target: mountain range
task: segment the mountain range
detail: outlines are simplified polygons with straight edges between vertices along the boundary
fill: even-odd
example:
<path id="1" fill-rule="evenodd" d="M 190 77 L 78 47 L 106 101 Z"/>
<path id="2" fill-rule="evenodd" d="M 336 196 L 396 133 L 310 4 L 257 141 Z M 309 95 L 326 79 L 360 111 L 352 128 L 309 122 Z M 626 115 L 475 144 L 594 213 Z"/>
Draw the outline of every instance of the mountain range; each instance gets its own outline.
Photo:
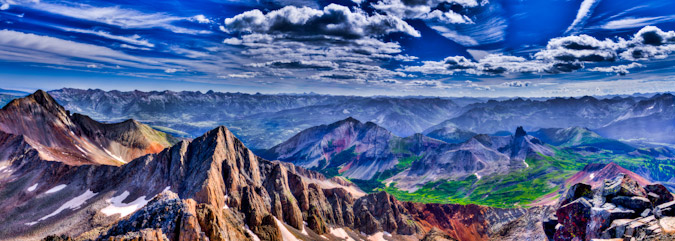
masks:
<path id="1" fill-rule="evenodd" d="M 440 204 L 424 204 L 398 201 L 395 197 L 385 192 L 367 194 L 351 183 L 339 177 L 327 178 L 323 174 L 283 162 L 266 160 L 255 155 L 225 127 L 218 127 L 192 140 L 182 139 L 157 152 L 138 140 L 148 140 L 148 127 L 133 120 L 115 124 L 101 124 L 85 116 L 66 111 L 45 92 L 38 91 L 31 95 L 15 100 L 3 108 L 0 136 L 0 211 L 2 215 L 0 233 L 4 240 L 85 240 L 89 239 L 110 240 L 361 240 L 486 240 L 491 237 L 500 237 L 506 240 L 518 240 L 513 234 L 499 229 L 519 219 L 518 225 L 534 225 L 541 220 L 540 209 L 502 209 L 474 205 Z M 114 162 L 115 152 L 92 153 L 97 148 L 67 152 L 68 148 L 78 150 L 77 145 L 108 149 L 103 143 L 124 148 L 132 159 L 121 163 Z M 529 231 L 530 237 L 544 237 L 542 227 Z M 54 154 L 57 150 L 66 152 L 59 157 Z"/>
<path id="2" fill-rule="evenodd" d="M 614 139 L 587 127 L 541 128 L 530 132 L 518 125 L 513 133 L 480 134 L 447 121 L 436 126 L 440 129 L 402 136 L 372 121 L 362 122 L 352 117 L 302 130 L 272 148 L 251 150 L 226 127 L 218 126 L 194 138 L 167 134 L 158 126 L 150 126 L 131 119 L 115 123 L 101 123 L 88 116 L 68 111 L 47 92 L 38 91 L 25 97 L 12 100 L 0 112 L 0 208 L 1 236 L 8 240 L 70 240 L 208 240 L 539 240 L 564 236 L 577 230 L 562 221 L 560 212 L 551 220 L 551 214 L 572 203 L 578 183 L 586 183 L 594 188 L 606 186 L 615 176 L 627 176 L 641 185 L 659 189 L 674 188 L 675 154 L 667 147 L 640 146 Z M 648 117 L 668 118 L 669 94 L 640 100 L 634 106 L 646 106 L 644 111 L 634 110 L 620 121 Z M 386 99 L 386 105 L 406 106 L 407 101 Z M 551 231 L 547 223 L 563 224 L 563 231 Z M 661 183 L 666 186 L 653 187 L 652 183 Z M 311 106 L 303 108 L 335 109 Z M 402 113 L 398 110 L 383 113 Z"/>
<path id="3" fill-rule="evenodd" d="M 619 139 L 643 146 L 666 145 L 672 147 L 675 143 L 671 135 L 662 135 L 654 126 L 666 130 L 673 130 L 674 113 L 673 94 L 658 94 L 648 98 L 644 95 L 603 97 L 508 99 L 407 97 L 375 97 L 333 96 L 312 94 L 294 95 L 275 95 L 209 92 L 171 91 L 133 92 L 69 89 L 50 90 L 51 95 L 68 109 L 108 122 L 134 119 L 180 137 L 195 137 L 219 125 L 226 125 L 245 143 L 255 149 L 268 149 L 290 138 L 304 129 L 323 124 L 329 124 L 350 117 L 367 122 L 373 122 L 398 136 L 405 137 L 420 133 L 448 142 L 460 143 L 479 133 L 493 134 L 510 132 L 520 125 L 531 132 L 543 128 L 565 128 L 578 126 L 593 130 L 608 138 Z"/>

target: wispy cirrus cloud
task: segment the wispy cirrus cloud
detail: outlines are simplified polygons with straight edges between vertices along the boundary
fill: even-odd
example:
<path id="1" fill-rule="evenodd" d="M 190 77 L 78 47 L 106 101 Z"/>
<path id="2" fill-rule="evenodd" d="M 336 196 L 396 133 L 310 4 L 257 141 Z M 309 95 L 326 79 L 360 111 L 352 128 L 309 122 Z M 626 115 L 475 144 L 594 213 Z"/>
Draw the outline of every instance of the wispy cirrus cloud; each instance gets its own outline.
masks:
<path id="1" fill-rule="evenodd" d="M 564 33 L 569 34 L 573 34 L 577 32 L 582 28 L 583 28 L 586 22 L 592 15 L 595 8 L 602 0 L 583 0 L 580 6 L 576 16 L 574 20 Z"/>
<path id="2" fill-rule="evenodd" d="M 155 44 L 151 43 L 147 40 L 138 35 L 126 36 L 115 35 L 105 31 L 99 30 L 90 30 L 71 28 L 62 28 L 64 31 L 80 33 L 94 35 L 108 39 L 120 41 L 129 44 L 151 48 L 155 47 Z"/>
<path id="3" fill-rule="evenodd" d="M 160 28 L 168 30 L 175 33 L 188 34 L 210 34 L 211 30 L 198 30 L 177 26 L 173 23 L 177 21 L 190 21 L 191 17 L 174 16 L 170 14 L 161 12 L 149 13 L 142 12 L 134 9 L 128 9 L 117 6 L 104 7 L 96 6 L 80 3 L 67 2 L 67 1 L 56 3 L 33 1 L 19 1 L 15 4 L 25 7 L 57 15 L 83 20 L 106 24 L 128 29 L 143 29 Z"/>

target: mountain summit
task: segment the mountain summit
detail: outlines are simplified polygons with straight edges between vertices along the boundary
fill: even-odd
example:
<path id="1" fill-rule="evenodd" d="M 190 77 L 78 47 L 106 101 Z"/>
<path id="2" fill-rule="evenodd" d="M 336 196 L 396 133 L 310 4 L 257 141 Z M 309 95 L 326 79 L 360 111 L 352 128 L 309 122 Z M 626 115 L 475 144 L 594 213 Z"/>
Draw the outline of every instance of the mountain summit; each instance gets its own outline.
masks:
<path id="1" fill-rule="evenodd" d="M 178 141 L 170 135 L 155 130 L 148 126 L 132 120 L 114 124 L 104 124 L 93 120 L 87 116 L 76 114 L 71 114 L 60 105 L 48 94 L 41 89 L 23 98 L 13 100 L 0 110 L 0 131 L 10 134 L 23 135 L 31 145 L 35 146 L 43 158 L 76 165 L 85 164 L 95 164 L 118 165 L 123 164 L 137 157 L 150 153 L 156 153 Z"/>

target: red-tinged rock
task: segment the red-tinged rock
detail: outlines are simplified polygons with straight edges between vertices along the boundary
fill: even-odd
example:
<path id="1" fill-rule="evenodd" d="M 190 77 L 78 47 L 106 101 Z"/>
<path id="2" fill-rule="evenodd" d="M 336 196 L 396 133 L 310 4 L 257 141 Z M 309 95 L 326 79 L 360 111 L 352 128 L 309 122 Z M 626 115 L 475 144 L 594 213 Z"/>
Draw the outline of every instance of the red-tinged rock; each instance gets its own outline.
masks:
<path id="1" fill-rule="evenodd" d="M 590 220 L 592 206 L 588 201 L 583 198 L 581 198 L 563 206 L 556 211 L 556 215 L 562 228 L 557 230 L 554 236 L 554 240 L 559 241 L 567 241 L 586 240 L 586 231 L 587 225 Z"/>
<path id="2" fill-rule="evenodd" d="M 587 226 L 586 235 L 587 239 L 600 238 L 603 230 L 607 229 L 610 225 L 612 220 L 611 218 L 612 214 L 609 210 L 600 208 L 595 208 L 595 207 L 591 209 L 591 213 L 590 220 Z"/>
<path id="3" fill-rule="evenodd" d="M 649 198 L 653 205 L 658 205 L 669 202 L 674 200 L 674 197 L 666 187 L 660 184 L 651 184 L 653 185 L 649 185 L 645 186 L 645 190 L 650 193 L 657 195 L 658 196 L 650 196 Z"/>

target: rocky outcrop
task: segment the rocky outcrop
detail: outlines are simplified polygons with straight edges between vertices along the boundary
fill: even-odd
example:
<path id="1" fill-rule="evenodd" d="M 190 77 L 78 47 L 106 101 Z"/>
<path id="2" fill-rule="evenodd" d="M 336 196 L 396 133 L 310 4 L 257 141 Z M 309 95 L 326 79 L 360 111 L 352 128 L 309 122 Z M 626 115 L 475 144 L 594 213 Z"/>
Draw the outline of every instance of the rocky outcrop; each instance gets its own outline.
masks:
<path id="1" fill-rule="evenodd" d="M 343 185 L 325 178 L 320 174 L 285 163 L 268 161 L 256 156 L 249 150 L 224 127 L 219 127 L 192 141 L 183 141 L 157 154 L 144 156 L 120 167 L 87 165 L 75 166 L 42 160 L 38 155 L 19 155 L 8 165 L 11 170 L 10 179 L 4 179 L 2 188 L 19 187 L 17 193 L 0 198 L 0 203 L 13 215 L 21 215 L 21 219 L 3 219 L 8 226 L 21 228 L 12 232 L 2 234 L 18 238 L 45 232 L 76 236 L 111 225 L 110 229 L 101 233 L 100 239 L 127 240 L 137 238 L 160 237 L 173 240 L 244 240 L 243 237 L 256 237 L 262 240 L 281 240 L 282 230 L 289 229 L 330 236 L 329 228 L 338 227 L 353 230 L 357 233 L 374 234 L 378 232 L 421 238 L 424 233 L 400 202 L 385 193 L 364 195 L 355 191 L 356 187 Z M 8 134 L 4 139 L 16 147 L 12 153 L 38 153 L 19 137 Z M 105 214 L 140 201 L 131 208 L 141 208 L 148 199 L 152 199 L 145 207 L 117 223 L 121 216 Z M 73 196 L 56 196 L 48 191 L 55 187 L 41 187 L 45 183 L 68 183 L 58 192 Z M 69 198 L 79 195 L 86 199 L 74 206 Z M 33 190 L 29 187 L 34 181 L 40 187 Z M 49 200 L 49 205 L 37 204 L 42 200 Z M 62 220 L 69 220 L 70 225 L 64 226 Z M 172 191 L 176 194 L 162 193 L 162 190 Z M 21 146 L 27 147 L 26 151 L 19 151 Z M 59 209 L 56 216 L 49 214 Z M 28 183 L 22 180 L 35 180 Z"/>
<path id="2" fill-rule="evenodd" d="M 637 181 L 632 179 L 629 175 L 620 174 L 613 179 L 605 179 L 604 184 L 590 191 L 590 185 L 579 183 L 572 186 L 561 200 L 555 216 L 551 218 L 543 225 L 548 235 L 555 240 L 578 240 L 607 239 L 617 238 L 627 240 L 669 240 L 670 236 L 666 233 L 668 225 L 663 225 L 659 223 L 669 223 L 669 217 L 674 216 L 675 201 L 665 202 L 673 199 L 673 195 L 663 186 L 659 184 L 653 184 L 643 187 Z"/>
<path id="3" fill-rule="evenodd" d="M 0 131 L 12 134 L 25 136 L 30 143 L 38 150 L 44 159 L 62 162 L 72 165 L 93 164 L 121 165 L 138 157 L 151 153 L 156 153 L 177 142 L 178 140 L 165 133 L 157 131 L 146 125 L 131 120 L 115 124 L 103 124 L 95 121 L 86 116 L 71 113 L 58 104 L 52 97 L 42 90 L 37 91 L 26 97 L 13 100 L 0 110 Z"/>

